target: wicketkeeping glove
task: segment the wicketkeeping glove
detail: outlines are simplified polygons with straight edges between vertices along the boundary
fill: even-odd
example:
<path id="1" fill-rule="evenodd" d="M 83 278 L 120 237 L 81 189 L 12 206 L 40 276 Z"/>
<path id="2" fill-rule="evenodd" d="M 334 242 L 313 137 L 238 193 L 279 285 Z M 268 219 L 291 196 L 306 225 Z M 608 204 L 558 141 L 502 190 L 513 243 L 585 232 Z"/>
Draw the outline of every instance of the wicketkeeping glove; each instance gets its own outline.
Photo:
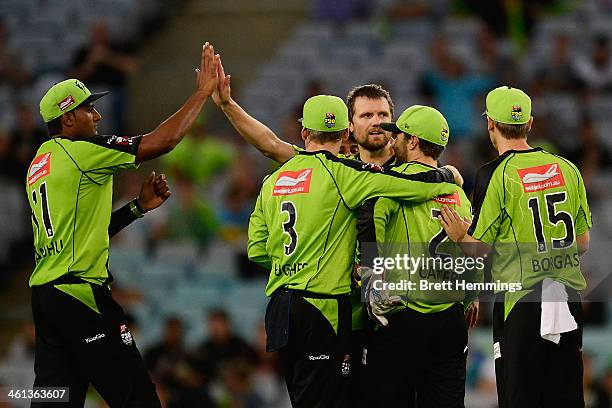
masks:
<path id="1" fill-rule="evenodd" d="M 358 270 L 361 280 L 362 291 L 364 291 L 366 309 L 370 318 L 384 326 L 388 325 L 388 320 L 384 315 L 390 311 L 395 306 L 402 304 L 402 300 L 399 295 L 389 296 L 388 290 L 384 289 L 382 284 L 383 280 L 382 274 L 374 273 L 372 269 L 368 267 L 359 267 Z M 379 282 L 376 286 L 380 289 L 376 289 L 374 283 Z"/>

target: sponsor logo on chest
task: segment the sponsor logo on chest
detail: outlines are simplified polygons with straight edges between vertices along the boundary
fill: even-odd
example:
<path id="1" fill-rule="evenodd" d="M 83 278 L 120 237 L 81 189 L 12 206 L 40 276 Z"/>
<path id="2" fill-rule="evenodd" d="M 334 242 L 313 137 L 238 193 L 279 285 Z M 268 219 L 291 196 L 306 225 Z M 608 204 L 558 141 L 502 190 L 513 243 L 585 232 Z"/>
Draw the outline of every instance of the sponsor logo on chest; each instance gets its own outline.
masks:
<path id="1" fill-rule="evenodd" d="M 28 172 L 28 186 L 33 184 L 42 177 L 47 176 L 50 172 L 50 168 L 51 152 L 40 155 L 35 158 L 32 163 Z"/>
<path id="2" fill-rule="evenodd" d="M 553 188 L 565 186 L 565 183 L 563 175 L 558 163 L 549 164 L 517 170 L 525 193 L 536 192 Z"/>
<path id="3" fill-rule="evenodd" d="M 310 187 L 312 172 L 312 168 L 295 171 L 284 171 L 279 174 L 273 189 L 273 196 L 299 194 L 304 193 L 308 193 Z"/>

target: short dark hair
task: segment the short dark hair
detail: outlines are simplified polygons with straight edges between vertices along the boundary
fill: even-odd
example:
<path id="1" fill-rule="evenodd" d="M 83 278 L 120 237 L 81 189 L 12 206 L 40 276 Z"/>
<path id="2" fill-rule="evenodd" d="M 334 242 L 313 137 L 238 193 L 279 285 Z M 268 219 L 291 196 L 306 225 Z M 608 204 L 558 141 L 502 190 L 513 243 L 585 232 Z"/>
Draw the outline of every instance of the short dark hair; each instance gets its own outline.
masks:
<path id="1" fill-rule="evenodd" d="M 62 130 L 61 116 L 59 117 L 54 119 L 46 123 L 47 129 L 50 137 L 52 137 L 56 135 L 61 134 Z"/>
<path id="2" fill-rule="evenodd" d="M 501 135 L 506 139 L 522 139 L 526 138 L 529 131 L 529 123 L 521 124 L 506 124 L 494 121 L 494 126 L 499 130 Z"/>
<path id="3" fill-rule="evenodd" d="M 209 311 L 208 315 L 208 319 L 220 319 L 229 322 L 229 315 L 224 309 L 216 308 Z"/>
<path id="4" fill-rule="evenodd" d="M 324 132 L 308 129 L 310 139 L 318 143 L 322 144 L 341 140 L 344 130 L 329 132 Z"/>
<path id="5" fill-rule="evenodd" d="M 349 121 L 351 121 L 354 114 L 355 100 L 359 97 L 365 97 L 369 99 L 377 99 L 382 98 L 386 99 L 389 105 L 391 116 L 394 114 L 394 105 L 389 92 L 380 85 L 378 84 L 367 84 L 354 87 L 350 90 L 346 98 L 346 102 L 348 107 L 348 111 Z"/>
<path id="6" fill-rule="evenodd" d="M 445 147 L 431 142 L 421 138 L 419 138 L 419 147 L 421 151 L 424 155 L 433 159 L 438 160 L 442 153 L 445 149 Z"/>

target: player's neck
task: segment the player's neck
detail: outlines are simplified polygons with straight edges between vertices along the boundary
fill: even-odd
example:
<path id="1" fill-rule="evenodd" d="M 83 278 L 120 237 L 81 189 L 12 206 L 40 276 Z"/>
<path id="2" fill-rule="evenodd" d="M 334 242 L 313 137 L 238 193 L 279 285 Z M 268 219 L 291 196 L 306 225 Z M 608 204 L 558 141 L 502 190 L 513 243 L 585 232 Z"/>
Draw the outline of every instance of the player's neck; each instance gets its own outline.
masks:
<path id="1" fill-rule="evenodd" d="M 507 139 L 500 137 L 497 140 L 497 148 L 499 155 L 501 155 L 510 150 L 528 150 L 533 148 L 528 144 L 526 139 Z"/>
<path id="2" fill-rule="evenodd" d="M 367 150 L 361 146 L 359 146 L 359 159 L 363 162 L 382 166 L 388 162 L 394 154 L 391 146 L 388 144 L 382 148 L 378 150 L 373 151 Z"/>
<path id="3" fill-rule="evenodd" d="M 316 151 L 325 150 L 330 152 L 336 156 L 338 156 L 340 150 L 341 144 L 340 142 L 326 143 L 321 144 L 313 142 L 309 142 L 305 147 L 306 152 L 312 152 Z"/>

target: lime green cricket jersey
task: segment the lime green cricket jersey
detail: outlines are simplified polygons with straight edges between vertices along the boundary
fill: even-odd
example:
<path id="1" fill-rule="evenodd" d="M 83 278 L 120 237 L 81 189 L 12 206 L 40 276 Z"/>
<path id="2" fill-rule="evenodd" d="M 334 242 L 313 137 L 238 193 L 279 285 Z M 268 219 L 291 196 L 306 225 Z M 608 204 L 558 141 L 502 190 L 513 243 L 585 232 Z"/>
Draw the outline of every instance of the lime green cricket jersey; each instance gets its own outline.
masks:
<path id="1" fill-rule="evenodd" d="M 370 165 L 337 157 L 327 151 L 299 152 L 265 179 L 250 219 L 248 250 L 249 258 L 271 269 L 266 291 L 269 297 L 278 287 L 287 287 L 321 294 L 336 295 L 350 293 L 350 275 L 354 264 L 356 245 L 356 211 L 363 202 L 372 197 L 386 196 L 415 201 L 425 201 L 435 196 L 453 193 L 457 186 L 440 181 L 452 181 L 452 174 L 446 170 L 436 170 L 413 175 L 404 175 L 393 172 L 380 173 L 372 170 Z"/>
<path id="2" fill-rule="evenodd" d="M 52 138 L 41 145 L 29 168 L 26 181 L 26 190 L 32 214 L 36 266 L 29 281 L 30 286 L 44 285 L 67 274 L 95 282 L 102 283 L 109 277 L 107 266 L 109 246 L 108 228 L 111 215 L 113 174 L 122 169 L 136 167 L 135 157 L 140 137 L 120 137 L 114 136 L 97 136 L 87 140 L 75 140 L 59 137 Z M 78 298 L 82 297 L 80 289 L 70 293 Z M 64 288 L 75 289 L 80 285 L 58 285 Z"/>
<path id="3" fill-rule="evenodd" d="M 436 258 L 443 260 L 452 257 L 454 262 L 458 257 L 464 257 L 459 248 L 448 241 L 446 234 L 438 219 L 442 205 L 453 206 L 462 217 L 471 217 L 471 204 L 461 187 L 456 187 L 453 194 L 434 198 L 428 201 L 418 203 L 402 201 L 385 197 L 371 199 L 362 208 L 358 225 L 358 236 L 362 253 L 362 265 L 373 267 L 374 258 L 383 259 L 406 255 L 415 261 L 420 259 L 421 263 L 403 264 L 399 267 L 384 268 L 384 282 L 394 284 L 410 282 L 415 285 L 410 289 L 405 283 L 402 288 L 389 290 L 389 295 L 400 295 L 404 300 L 404 305 L 397 308 L 408 307 L 423 313 L 439 312 L 448 308 L 455 302 L 469 302 L 474 299 L 475 292 L 466 300 L 465 291 L 457 288 L 454 283 L 461 280 L 472 282 L 482 280 L 482 268 L 467 267 L 457 262 L 458 267 L 445 268 L 433 262 Z M 410 162 L 393 167 L 394 171 L 404 174 L 417 174 L 431 170 L 430 166 L 416 162 Z M 421 284 L 434 284 L 448 281 L 453 289 L 421 289 Z"/>
<path id="4" fill-rule="evenodd" d="M 583 290 L 587 285 L 580 269 L 580 257 L 577 250 L 576 237 L 588 231 L 593 226 L 584 184 L 580 173 L 574 164 L 563 158 L 545 151 L 540 148 L 520 151 L 510 150 L 478 171 L 474 196 L 474 219 L 469 233 L 476 239 L 493 245 L 492 279 L 505 283 L 520 283 L 524 289 L 529 289 L 546 278 L 551 278 L 576 290 Z"/>

